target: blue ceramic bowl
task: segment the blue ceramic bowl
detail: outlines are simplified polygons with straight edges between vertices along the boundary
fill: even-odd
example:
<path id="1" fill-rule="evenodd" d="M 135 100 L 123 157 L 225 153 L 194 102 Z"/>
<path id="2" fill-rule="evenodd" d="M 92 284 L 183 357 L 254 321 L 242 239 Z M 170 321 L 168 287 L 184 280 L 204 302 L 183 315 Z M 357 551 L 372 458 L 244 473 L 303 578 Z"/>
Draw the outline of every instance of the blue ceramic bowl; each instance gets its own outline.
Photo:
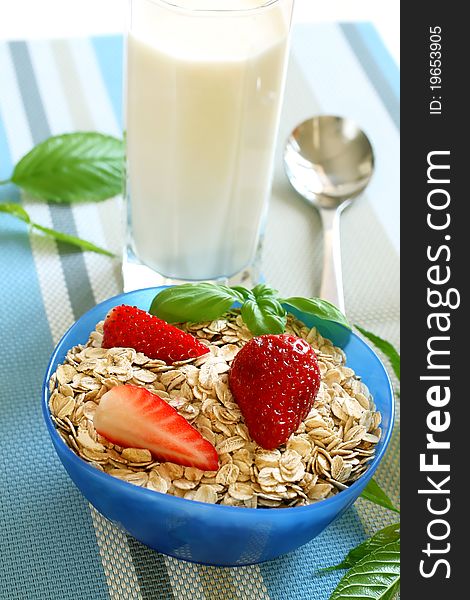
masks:
<path id="1" fill-rule="evenodd" d="M 353 504 L 373 475 L 383 456 L 390 439 L 393 425 L 394 403 L 391 385 L 384 367 L 373 351 L 358 337 L 341 326 L 320 320 L 297 311 L 292 311 L 309 326 L 316 325 L 322 334 L 344 349 L 347 355 L 347 364 L 359 373 L 369 388 L 382 415 L 383 434 L 374 459 L 366 473 L 349 488 L 330 498 L 310 506 L 280 509 L 252 509 L 208 504 L 184 499 L 141 488 L 115 478 L 94 468 L 71 451 L 60 438 L 51 419 L 48 404 L 48 381 L 71 347 L 85 343 L 98 321 L 102 320 L 112 307 L 124 303 L 148 309 L 154 296 L 161 288 L 152 288 L 120 295 L 101 303 L 82 316 L 65 334 L 54 351 L 47 370 L 43 390 L 43 412 L 45 421 L 57 454 L 72 480 L 90 503 L 103 515 L 149 547 L 176 558 L 217 566 L 239 566 L 266 561 L 293 550 L 313 539 Z"/>

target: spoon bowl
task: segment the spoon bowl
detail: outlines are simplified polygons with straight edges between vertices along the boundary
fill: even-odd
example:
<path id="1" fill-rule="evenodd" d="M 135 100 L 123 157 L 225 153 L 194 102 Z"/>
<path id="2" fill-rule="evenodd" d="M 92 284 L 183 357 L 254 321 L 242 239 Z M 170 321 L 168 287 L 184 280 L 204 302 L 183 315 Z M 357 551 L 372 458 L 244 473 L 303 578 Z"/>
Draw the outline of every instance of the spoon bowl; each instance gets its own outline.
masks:
<path id="1" fill-rule="evenodd" d="M 344 312 L 344 299 L 342 283 L 339 226 L 339 215 L 345 207 L 367 187 L 374 170 L 374 155 L 371 143 L 365 133 L 350 119 L 334 116 L 326 116 L 322 115 L 306 120 L 294 129 L 287 140 L 284 155 L 284 163 L 287 176 L 294 189 L 306 200 L 320 211 L 324 234 L 324 248 L 323 271 L 320 296 L 336 305 Z"/>
<path id="2" fill-rule="evenodd" d="M 374 169 L 374 155 L 370 141 L 363 131 L 350 119 L 333 116 L 317 116 L 303 122 L 294 129 L 287 140 L 284 157 L 286 172 L 291 183 L 298 193 L 315 206 L 319 208 L 335 208 L 345 201 L 349 201 L 361 193 L 369 183 Z"/>

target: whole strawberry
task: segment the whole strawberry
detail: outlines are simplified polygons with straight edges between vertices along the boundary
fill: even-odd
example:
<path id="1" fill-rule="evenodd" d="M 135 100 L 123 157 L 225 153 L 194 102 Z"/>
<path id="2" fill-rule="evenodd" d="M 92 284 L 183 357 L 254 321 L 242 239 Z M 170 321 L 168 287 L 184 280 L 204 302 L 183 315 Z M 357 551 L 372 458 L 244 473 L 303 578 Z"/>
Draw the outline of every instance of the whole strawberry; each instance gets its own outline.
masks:
<path id="1" fill-rule="evenodd" d="M 122 305 L 114 308 L 108 313 L 103 326 L 102 348 L 123 347 L 133 348 L 151 358 L 163 360 L 168 363 L 184 360 L 202 355 L 208 352 L 208 348 L 193 336 L 142 310 L 132 306 Z"/>
<path id="2" fill-rule="evenodd" d="M 312 406 L 320 387 L 320 372 L 314 350 L 306 341 L 291 335 L 265 335 L 253 338 L 241 349 L 233 361 L 229 375 L 229 386 L 240 408 L 251 436 L 259 445 L 266 449 L 273 449 L 285 442 L 293 432 L 297 430 L 302 420 L 306 417 Z"/>

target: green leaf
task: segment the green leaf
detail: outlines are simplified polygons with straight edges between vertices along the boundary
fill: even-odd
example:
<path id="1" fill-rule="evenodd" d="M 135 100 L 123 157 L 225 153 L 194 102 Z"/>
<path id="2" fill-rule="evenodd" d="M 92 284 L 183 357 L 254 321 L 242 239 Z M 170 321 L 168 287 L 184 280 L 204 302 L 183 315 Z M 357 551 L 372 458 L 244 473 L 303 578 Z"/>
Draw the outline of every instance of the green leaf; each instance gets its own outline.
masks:
<path id="1" fill-rule="evenodd" d="M 322 319 L 338 323 L 350 329 L 352 328 L 346 317 L 336 306 L 325 300 L 318 298 L 291 297 L 280 301 L 285 304 L 286 304 L 306 313 L 314 315 Z"/>
<path id="2" fill-rule="evenodd" d="M 278 299 L 278 291 L 270 286 L 266 284 L 258 284 L 253 288 L 252 293 L 256 298 L 266 298 L 270 297 L 273 298 Z"/>
<path id="3" fill-rule="evenodd" d="M 396 523 L 378 531 L 371 537 L 355 548 L 350 551 L 341 564 L 345 565 L 341 568 L 349 568 L 355 565 L 360 560 L 372 552 L 390 543 L 395 542 L 400 540 L 400 523 Z"/>
<path id="4" fill-rule="evenodd" d="M 246 325 L 255 336 L 266 334 L 280 334 L 284 332 L 287 318 L 286 311 L 278 300 L 268 295 L 261 295 L 253 299 L 249 299 L 244 302 L 241 309 L 241 315 Z"/>
<path id="5" fill-rule="evenodd" d="M 12 203 L 0 203 L 0 212 L 7 213 L 16 218 L 28 224 L 31 229 L 40 231 L 49 237 L 62 242 L 78 247 L 83 250 L 91 251 L 97 253 L 112 257 L 116 255 L 87 241 L 77 237 L 56 231 L 38 224 L 31 222 L 29 215 L 20 205 Z"/>
<path id="6" fill-rule="evenodd" d="M 243 303 L 246 299 L 250 299 L 254 298 L 253 292 L 250 290 L 242 286 L 232 286 L 230 289 L 234 292 L 240 295 L 240 303 Z"/>
<path id="7" fill-rule="evenodd" d="M 234 302 L 243 300 L 239 292 L 226 286 L 203 283 L 196 284 L 184 284 L 167 288 L 155 296 L 150 307 L 150 313 L 168 322 L 207 321 L 219 318 L 232 307 Z"/>
<path id="8" fill-rule="evenodd" d="M 241 309 L 241 315 L 246 325 L 254 335 L 273 334 L 279 334 L 284 332 L 287 318 L 287 313 L 278 298 L 278 291 L 265 284 L 259 284 L 251 290 L 250 295 L 246 297 Z"/>
<path id="9" fill-rule="evenodd" d="M 100 201 L 122 192 L 124 165 L 124 145 L 122 140 L 95 132 L 78 132 L 51 137 L 36 146 L 17 163 L 10 180 L 33 196 L 41 199 L 59 202 Z"/>
<path id="10" fill-rule="evenodd" d="M 391 343 L 368 331 L 357 325 L 355 325 L 362 335 L 368 339 L 381 351 L 386 355 L 389 360 L 396 377 L 400 380 L 400 355 Z"/>
<path id="11" fill-rule="evenodd" d="M 329 600 L 343 600 L 347 598 L 351 600 L 391 600 L 398 590 L 400 583 L 400 542 L 398 540 L 378 548 L 357 562 L 342 578 Z"/>
<path id="12" fill-rule="evenodd" d="M 352 567 L 360 560 L 372 552 L 390 543 L 400 540 L 400 522 L 386 527 L 378 531 L 372 536 L 350 551 L 340 563 L 334 566 L 325 569 L 321 569 L 321 572 L 324 572 L 341 569 L 348 569 Z"/>
<path id="13" fill-rule="evenodd" d="M 388 496 L 374 479 L 371 479 L 363 491 L 361 497 L 381 506 L 397 513 L 401 513 L 393 504 L 391 500 Z"/>

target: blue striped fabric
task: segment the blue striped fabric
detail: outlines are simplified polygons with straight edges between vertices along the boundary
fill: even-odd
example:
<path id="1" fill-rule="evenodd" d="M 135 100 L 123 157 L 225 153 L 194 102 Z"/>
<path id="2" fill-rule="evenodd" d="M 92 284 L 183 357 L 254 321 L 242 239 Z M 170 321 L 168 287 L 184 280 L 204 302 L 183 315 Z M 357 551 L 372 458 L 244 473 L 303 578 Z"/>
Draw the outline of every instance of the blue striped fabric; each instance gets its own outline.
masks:
<path id="1" fill-rule="evenodd" d="M 56 458 L 41 419 L 39 407 L 41 379 L 54 344 L 68 325 L 94 301 L 119 292 L 115 274 L 118 265 L 101 256 L 78 254 L 33 235 L 27 238 L 25 225 L 0 212 L 0 462 L 0 535 L 1 542 L 0 599 L 100 600 L 104 598 L 128 600 L 235 600 L 327 600 L 342 573 L 317 574 L 318 568 L 337 563 L 351 547 L 360 543 L 373 528 L 390 522 L 385 514 L 360 502 L 312 542 L 292 554 L 262 565 L 237 569 L 219 569 L 183 563 L 155 553 L 121 533 L 91 510 L 73 486 Z M 122 124 L 122 37 L 114 36 L 72 41 L 0 44 L 0 180 L 9 177 L 13 163 L 34 144 L 64 123 L 67 128 L 95 128 L 117 135 Z M 374 123 L 393 128 L 398 122 L 398 70 L 372 25 L 362 24 L 322 24 L 294 33 L 294 47 L 305 55 L 297 58 L 307 86 L 315 83 L 312 111 L 343 106 L 335 88 L 334 68 L 347 58 L 355 63 L 371 88 L 362 99 L 375 108 Z M 103 245 L 117 237 L 111 216 L 114 207 L 47 207 L 25 199 L 26 207 L 46 225 L 59 225 L 65 230 L 89 233 L 88 237 Z M 389 197 L 384 194 L 381 205 L 375 205 L 378 229 L 388 220 Z M 11 186 L 0 187 L 0 201 L 22 201 L 17 191 Z M 72 79 L 82 95 L 80 102 L 64 93 L 64 88 Z M 397 482 L 391 464 L 384 473 L 394 490 Z M 335 56 L 329 38 L 342 41 Z M 393 337 L 398 332 L 387 307 Z M 395 266 L 397 258 L 390 245 L 390 259 Z M 306 60 L 306 50 L 316 57 L 316 61 Z M 44 90 L 49 90 L 57 96 L 46 98 Z M 90 214 L 96 215 L 97 227 L 90 220 Z M 54 115 L 54 101 L 61 110 Z M 286 280 L 279 274 L 280 288 Z M 351 111 L 357 110 L 351 97 Z"/>
<path id="2" fill-rule="evenodd" d="M 40 408 L 40 391 L 46 365 L 53 348 L 30 244 L 23 224 L 0 212 L 0 383 L 0 558 L 0 599 L 11 600 L 75 598 L 86 600 L 107 598 L 107 588 L 87 503 L 71 484 L 48 439 Z M 1 178 L 9 177 L 12 164 L 3 124 L 0 119 Z M 0 188 L 0 202 L 19 201 L 19 193 L 11 186 Z"/>

